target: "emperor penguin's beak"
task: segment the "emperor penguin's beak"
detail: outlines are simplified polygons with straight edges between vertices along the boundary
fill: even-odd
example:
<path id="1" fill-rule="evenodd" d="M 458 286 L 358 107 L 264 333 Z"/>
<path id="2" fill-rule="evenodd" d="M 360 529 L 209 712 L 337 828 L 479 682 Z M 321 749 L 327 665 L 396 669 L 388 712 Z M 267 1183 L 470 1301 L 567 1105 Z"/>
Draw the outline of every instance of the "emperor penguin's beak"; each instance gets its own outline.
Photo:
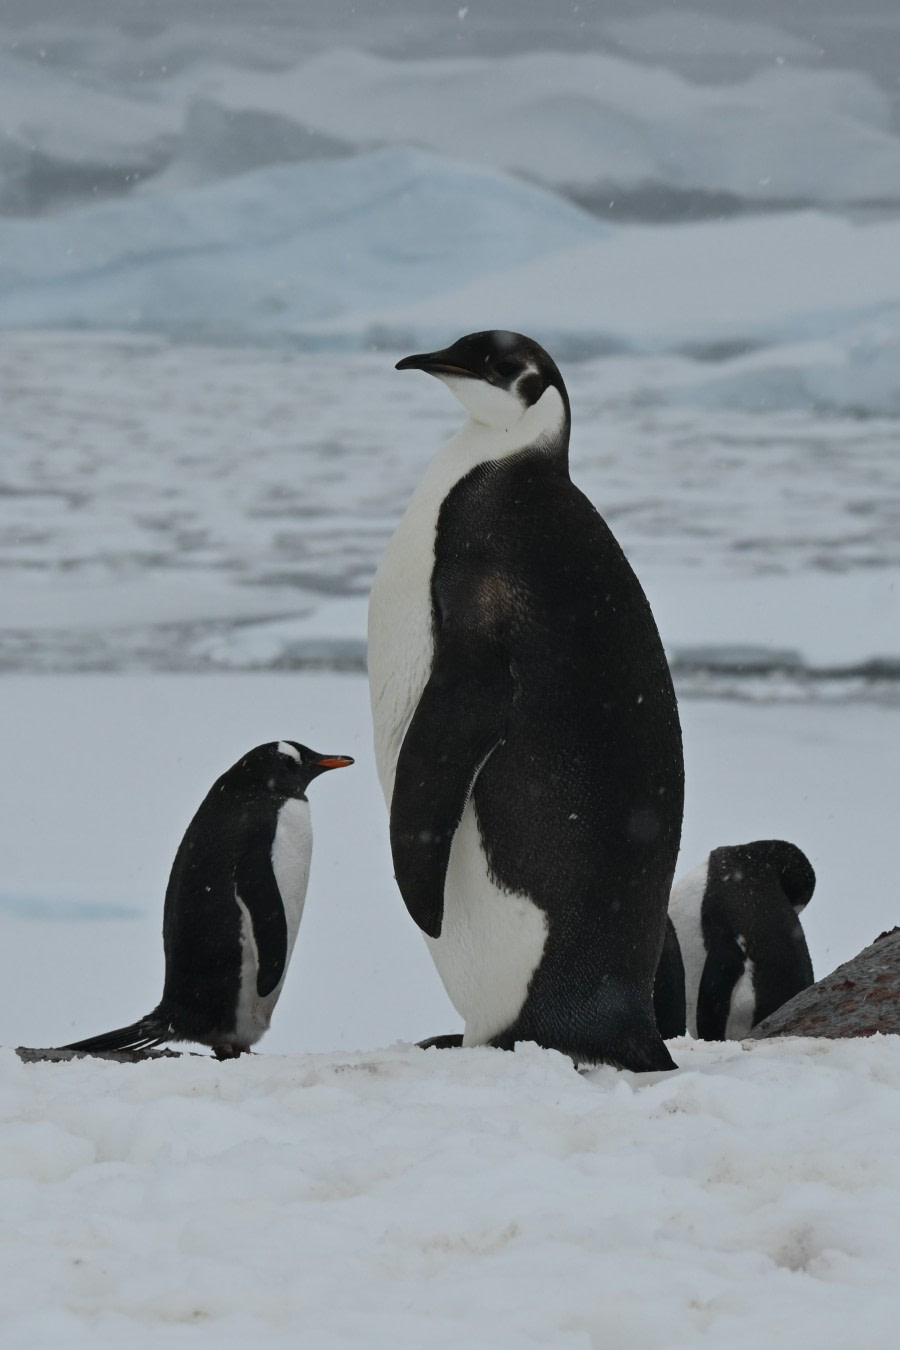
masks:
<path id="1" fill-rule="evenodd" d="M 448 349 L 431 353 L 415 354 L 402 359 L 395 366 L 396 370 L 417 369 L 436 376 L 449 375 L 460 377 L 471 378 L 475 377 L 475 372 L 460 365 L 449 358 Z"/>

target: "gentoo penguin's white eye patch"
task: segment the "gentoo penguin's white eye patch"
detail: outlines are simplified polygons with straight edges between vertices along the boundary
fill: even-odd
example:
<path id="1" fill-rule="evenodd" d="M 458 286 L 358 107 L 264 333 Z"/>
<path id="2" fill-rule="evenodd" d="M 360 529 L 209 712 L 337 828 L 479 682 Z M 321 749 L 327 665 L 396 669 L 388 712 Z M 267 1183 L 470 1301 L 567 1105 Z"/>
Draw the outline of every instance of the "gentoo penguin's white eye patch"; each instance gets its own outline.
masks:
<path id="1" fill-rule="evenodd" d="M 286 742 L 282 741 L 277 744 L 277 749 L 279 753 L 299 763 L 301 758 L 299 753 L 294 746 Z"/>

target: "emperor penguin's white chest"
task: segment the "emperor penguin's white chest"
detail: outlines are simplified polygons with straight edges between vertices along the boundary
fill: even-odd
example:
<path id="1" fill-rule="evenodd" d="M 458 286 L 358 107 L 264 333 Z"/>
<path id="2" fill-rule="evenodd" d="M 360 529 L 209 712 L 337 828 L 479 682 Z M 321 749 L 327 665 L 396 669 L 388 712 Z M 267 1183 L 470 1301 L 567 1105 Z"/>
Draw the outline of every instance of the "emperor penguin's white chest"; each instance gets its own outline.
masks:
<path id="1" fill-rule="evenodd" d="M 475 465 L 493 457 L 499 446 L 481 429 L 471 423 L 433 459 L 377 570 L 369 606 L 368 662 L 377 769 L 386 801 L 391 809 L 397 761 L 406 732 L 430 676 L 434 653 L 432 589 L 440 511 L 448 492 Z M 513 1023 L 525 1000 L 532 975 L 540 961 L 547 936 L 546 916 L 529 898 L 504 891 L 492 880 L 471 799 L 453 838 L 445 887 L 442 935 L 426 942 L 451 1001 L 466 1021 L 466 1044 L 484 1043 Z M 506 454 L 516 444 L 509 436 L 499 449 Z"/>
<path id="2" fill-rule="evenodd" d="M 429 677 L 433 659 L 432 579 L 435 566 L 439 517 L 445 498 L 462 476 L 488 456 L 486 432 L 469 424 L 433 457 L 379 564 L 370 594 L 368 632 L 368 668 L 377 770 L 385 798 L 390 807 L 397 760 L 406 731 Z"/>
<path id="3" fill-rule="evenodd" d="M 435 558 L 434 548 L 439 504 L 427 515 L 416 510 L 414 501 L 394 534 L 378 568 L 370 596 L 367 658 L 377 772 L 386 801 L 390 805 L 398 756 L 407 728 L 430 675 L 433 657 L 433 630 L 431 582 Z"/>
<path id="4" fill-rule="evenodd" d="M 235 1029 L 237 1042 L 247 1045 L 255 1043 L 269 1027 L 273 1011 L 281 992 L 297 936 L 305 902 L 312 851 L 312 834 L 309 804 L 305 799 L 289 799 L 280 807 L 271 849 L 271 863 L 274 880 L 282 902 L 287 929 L 287 943 L 284 970 L 278 984 L 264 997 L 258 993 L 259 958 L 250 912 L 240 895 L 236 891 L 235 898 L 241 913 L 241 965 Z"/>

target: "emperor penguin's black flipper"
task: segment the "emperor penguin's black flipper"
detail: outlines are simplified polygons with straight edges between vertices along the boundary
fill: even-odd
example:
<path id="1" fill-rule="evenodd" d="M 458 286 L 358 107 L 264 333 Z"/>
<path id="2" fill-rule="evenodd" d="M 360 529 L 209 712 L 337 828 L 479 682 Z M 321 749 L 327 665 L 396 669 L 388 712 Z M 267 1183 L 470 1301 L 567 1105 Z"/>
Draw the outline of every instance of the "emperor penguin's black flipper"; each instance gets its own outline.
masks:
<path id="1" fill-rule="evenodd" d="M 153 1049 L 177 1038 L 169 1021 L 155 1011 L 131 1025 L 60 1047 L 65 1050 L 94 1054 L 100 1054 L 117 1051 L 136 1051 Z"/>
<path id="2" fill-rule="evenodd" d="M 412 918 L 430 937 L 439 938 L 442 926 L 445 882 L 452 842 L 480 769 L 503 738 L 513 687 L 506 656 L 498 643 L 468 633 L 465 644 L 444 632 L 439 637 L 433 669 L 401 746 L 391 802 L 390 839 L 397 883 Z"/>
<path id="3" fill-rule="evenodd" d="M 655 978 L 653 1000 L 657 1027 L 663 1039 L 668 1040 L 686 1034 L 686 994 L 685 971 L 681 950 L 672 920 L 667 917 L 663 949 Z"/>

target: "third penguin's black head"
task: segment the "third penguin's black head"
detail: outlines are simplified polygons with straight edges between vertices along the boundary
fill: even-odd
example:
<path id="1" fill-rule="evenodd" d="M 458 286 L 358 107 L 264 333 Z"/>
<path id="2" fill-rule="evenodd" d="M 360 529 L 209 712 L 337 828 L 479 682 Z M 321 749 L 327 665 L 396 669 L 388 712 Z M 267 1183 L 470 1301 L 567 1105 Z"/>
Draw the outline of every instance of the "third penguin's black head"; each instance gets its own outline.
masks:
<path id="1" fill-rule="evenodd" d="M 554 361 L 538 343 L 524 335 L 504 330 L 487 330 L 466 335 L 445 349 L 409 356 L 397 363 L 397 370 L 418 369 L 433 375 L 447 384 L 475 421 L 508 429 L 544 400 L 548 400 L 548 424 L 569 425 L 569 402 L 563 379 Z"/>
<path id="2" fill-rule="evenodd" d="M 279 741 L 259 745 L 242 757 L 220 780 L 221 786 L 252 792 L 269 792 L 280 798 L 303 798 L 311 780 L 327 770 L 353 765 L 353 758 L 340 755 L 324 755 L 297 742 Z"/>

